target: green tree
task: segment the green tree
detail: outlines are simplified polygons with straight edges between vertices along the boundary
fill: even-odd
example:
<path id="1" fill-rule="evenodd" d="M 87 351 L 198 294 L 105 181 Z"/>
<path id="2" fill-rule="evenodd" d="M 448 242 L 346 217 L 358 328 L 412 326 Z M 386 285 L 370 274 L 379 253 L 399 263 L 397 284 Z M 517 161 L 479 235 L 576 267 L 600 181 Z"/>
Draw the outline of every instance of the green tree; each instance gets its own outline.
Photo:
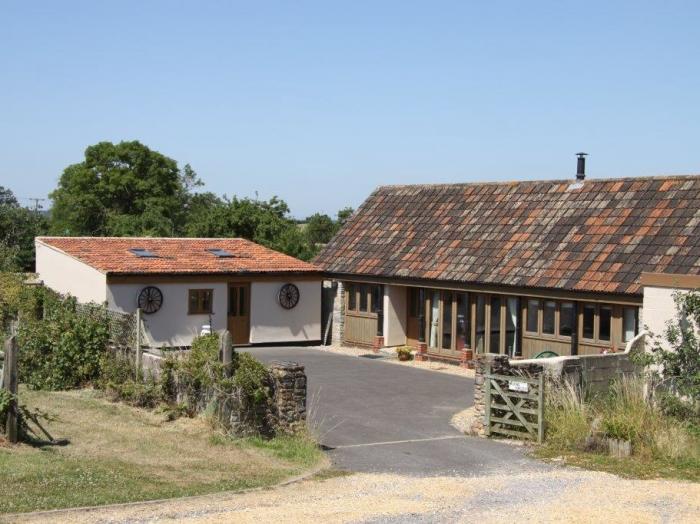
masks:
<path id="1" fill-rule="evenodd" d="M 7 271 L 33 271 L 35 259 L 34 242 L 34 237 L 45 233 L 47 229 L 47 221 L 44 215 L 20 206 L 12 191 L 0 185 L 0 270 Z"/>
<path id="2" fill-rule="evenodd" d="M 60 178 L 58 188 L 50 194 L 53 201 L 52 218 L 53 233 L 66 235 L 125 236 L 175 236 L 184 228 L 185 214 L 192 189 L 201 184 L 195 173 L 188 164 L 180 171 L 175 161 L 136 141 L 118 143 L 102 142 L 86 148 L 84 161 L 67 167 Z"/>
<path id="3" fill-rule="evenodd" d="M 263 201 L 246 198 L 220 198 L 212 193 L 200 193 L 192 196 L 188 206 L 188 214 L 185 235 L 193 237 L 239 237 L 254 241 L 268 247 L 305 260 L 310 259 L 313 255 L 304 236 L 290 217 L 288 205 L 282 200 L 276 197 Z"/>
<path id="4" fill-rule="evenodd" d="M 316 213 L 307 218 L 305 231 L 308 241 L 311 246 L 315 246 L 318 244 L 325 244 L 329 242 L 337 230 L 336 223 L 326 214 Z"/>
<path id="5" fill-rule="evenodd" d="M 337 215 L 336 226 L 336 233 L 338 229 L 339 230 L 352 215 L 354 213 L 354 209 L 351 207 L 346 207 L 338 211 Z"/>

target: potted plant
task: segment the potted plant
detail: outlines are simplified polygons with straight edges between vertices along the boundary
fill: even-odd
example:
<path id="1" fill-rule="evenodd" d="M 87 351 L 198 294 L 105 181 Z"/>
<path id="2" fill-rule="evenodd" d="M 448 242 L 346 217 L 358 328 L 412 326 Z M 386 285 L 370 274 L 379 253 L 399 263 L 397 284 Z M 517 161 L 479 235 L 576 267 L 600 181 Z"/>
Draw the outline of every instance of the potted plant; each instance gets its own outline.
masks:
<path id="1" fill-rule="evenodd" d="M 413 358 L 412 349 L 411 347 L 407 346 L 401 346 L 396 349 L 397 355 L 399 360 L 402 361 L 408 361 L 412 359 Z"/>

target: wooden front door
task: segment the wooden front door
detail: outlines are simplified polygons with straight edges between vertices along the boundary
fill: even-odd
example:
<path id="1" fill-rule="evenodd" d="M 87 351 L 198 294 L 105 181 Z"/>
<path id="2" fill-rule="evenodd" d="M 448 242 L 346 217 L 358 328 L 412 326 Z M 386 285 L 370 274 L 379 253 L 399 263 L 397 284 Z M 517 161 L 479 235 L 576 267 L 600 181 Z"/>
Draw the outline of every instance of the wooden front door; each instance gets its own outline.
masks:
<path id="1" fill-rule="evenodd" d="M 230 283 L 228 290 L 228 329 L 232 337 L 232 341 L 234 345 L 244 345 L 249 343 L 250 321 L 250 283 Z"/>

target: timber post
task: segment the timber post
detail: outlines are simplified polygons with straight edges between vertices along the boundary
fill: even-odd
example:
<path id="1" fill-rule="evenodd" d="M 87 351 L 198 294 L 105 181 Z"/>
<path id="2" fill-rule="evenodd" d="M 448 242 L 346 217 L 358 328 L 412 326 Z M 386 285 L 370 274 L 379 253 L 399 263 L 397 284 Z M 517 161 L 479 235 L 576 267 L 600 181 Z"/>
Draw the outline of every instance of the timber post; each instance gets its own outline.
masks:
<path id="1" fill-rule="evenodd" d="M 491 362 L 487 360 L 483 365 L 485 366 L 484 375 L 485 394 L 484 395 L 485 408 L 484 417 L 485 417 L 484 424 L 484 430 L 486 436 L 490 436 L 491 416 Z"/>
<path id="2" fill-rule="evenodd" d="M 17 394 L 18 381 L 17 370 L 17 353 L 18 349 L 16 337 L 13 335 L 6 341 L 4 350 L 5 350 L 3 373 L 3 386 L 12 396 L 7 412 L 5 424 L 5 432 L 7 439 L 10 443 L 14 443 L 18 442 L 18 417 Z"/>
<path id="3" fill-rule="evenodd" d="M 545 377 L 545 373 L 543 369 L 539 374 L 538 381 L 538 394 L 537 409 L 538 433 L 537 438 L 540 445 L 544 440 L 544 430 L 545 426 L 544 415 L 544 399 Z"/>
<path id="4" fill-rule="evenodd" d="M 220 353 L 221 357 L 227 376 L 230 376 L 231 372 L 230 368 L 233 360 L 232 334 L 228 330 L 224 330 L 220 338 Z"/>

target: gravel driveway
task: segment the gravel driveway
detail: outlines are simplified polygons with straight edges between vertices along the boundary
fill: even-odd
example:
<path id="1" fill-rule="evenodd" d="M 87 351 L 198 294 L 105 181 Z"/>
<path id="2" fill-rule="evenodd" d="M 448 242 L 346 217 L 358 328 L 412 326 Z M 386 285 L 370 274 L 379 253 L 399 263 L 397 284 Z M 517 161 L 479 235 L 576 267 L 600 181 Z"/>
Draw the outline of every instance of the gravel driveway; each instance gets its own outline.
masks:
<path id="1" fill-rule="evenodd" d="M 76 522 L 123 523 L 179 522 L 192 523 L 244 523 L 361 522 L 365 523 L 502 522 L 533 522 L 670 523 L 698 522 L 700 518 L 700 485 L 669 481 L 639 481 L 625 480 L 606 474 L 565 469 L 551 471 L 480 477 L 422 477 L 364 473 L 322 481 L 308 481 L 270 490 L 239 494 L 224 494 L 145 504 L 28 516 L 16 522 L 72 523 Z"/>

